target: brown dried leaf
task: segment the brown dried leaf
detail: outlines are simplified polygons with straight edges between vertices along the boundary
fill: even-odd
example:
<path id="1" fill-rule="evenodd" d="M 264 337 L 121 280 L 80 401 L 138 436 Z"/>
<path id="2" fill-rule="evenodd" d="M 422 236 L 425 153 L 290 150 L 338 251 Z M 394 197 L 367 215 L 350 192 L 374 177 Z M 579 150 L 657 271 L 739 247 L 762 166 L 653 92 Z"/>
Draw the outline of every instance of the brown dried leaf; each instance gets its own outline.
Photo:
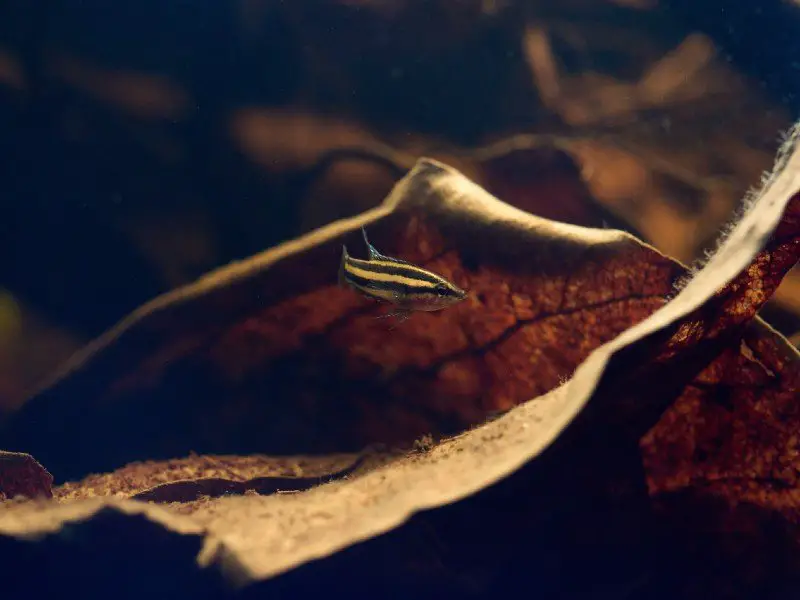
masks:
<path id="1" fill-rule="evenodd" d="M 418 157 L 429 157 L 449 165 L 506 203 L 545 218 L 590 227 L 603 227 L 603 223 L 630 231 L 632 226 L 626 225 L 594 198 L 582 180 L 584 162 L 590 162 L 581 150 L 581 143 L 561 136 L 545 135 L 514 136 L 479 148 L 465 148 L 424 136 L 405 133 L 397 139 L 383 140 L 376 137 L 361 123 L 340 118 L 334 119 L 313 114 L 250 109 L 236 113 L 231 120 L 231 132 L 246 154 L 263 169 L 274 174 L 292 173 L 290 179 L 306 191 L 302 194 L 301 231 L 307 231 L 338 219 L 347 218 L 375 207 L 401 176 L 412 169 Z M 630 181 L 630 169 L 620 170 L 618 162 L 611 166 L 604 163 L 602 169 L 596 169 L 593 163 L 589 169 L 604 172 L 600 192 L 619 194 L 619 180 Z M 599 151 L 608 156 L 614 149 L 607 144 L 599 144 Z M 645 165 L 638 165 L 639 171 L 645 171 Z"/>
<path id="2" fill-rule="evenodd" d="M 78 482 L 68 482 L 54 489 L 53 496 L 62 501 L 107 496 L 159 502 L 190 502 L 201 496 L 213 497 L 233 493 L 245 493 L 251 490 L 265 495 L 281 490 L 299 490 L 318 485 L 328 479 L 344 477 L 363 465 L 365 455 L 354 455 L 311 457 L 271 457 L 262 455 L 240 456 L 192 456 L 164 461 L 138 461 L 107 474 L 93 474 Z"/>
<path id="3" fill-rule="evenodd" d="M 732 526 L 753 536 L 756 524 L 768 521 L 771 527 L 763 536 L 772 551 L 777 540 L 795 555 L 800 544 L 790 528 L 794 509 L 772 494 L 782 493 L 756 477 L 783 464 L 793 468 L 792 409 L 798 390 L 798 354 L 754 316 L 800 255 L 800 152 L 781 162 L 779 172 L 708 264 L 671 301 L 595 350 L 579 365 L 570 381 L 488 423 L 418 454 L 392 461 L 346 481 L 333 482 L 300 494 L 222 498 L 194 506 L 190 518 L 121 500 L 71 502 L 68 506 L 19 505 L 0 513 L 0 531 L 13 540 L 59 529 L 62 523 L 95 513 L 102 507 L 121 515 L 139 512 L 179 533 L 208 532 L 203 550 L 196 558 L 207 574 L 221 573 L 229 583 L 265 582 L 251 590 L 266 597 L 289 588 L 294 594 L 320 585 L 329 592 L 351 590 L 351 596 L 369 597 L 369 587 L 379 582 L 401 592 L 432 590 L 428 583 L 448 581 L 447 592 L 509 591 L 522 582 L 564 595 L 608 585 L 612 596 L 661 593 L 671 597 L 709 597 L 689 576 L 664 568 L 665 559 L 645 558 L 642 567 L 661 570 L 645 582 L 623 581 L 624 565 L 654 549 L 646 540 L 652 527 L 638 487 L 644 483 L 635 444 L 670 400 L 691 401 L 698 387 L 709 404 L 733 393 L 735 409 L 768 417 L 755 437 L 723 436 L 732 452 L 717 444 L 708 463 L 731 467 L 731 456 L 748 468 L 749 485 L 726 485 L 723 497 L 749 505 L 751 520 L 736 519 Z M 411 561 L 431 539 L 413 540 L 428 524 L 444 541 L 448 563 L 443 569 Z M 531 220 L 549 243 L 563 250 L 579 240 L 556 237 L 579 230 Z M 762 562 L 749 583 L 781 582 L 787 563 Z M 702 488 L 710 470 L 688 481 L 696 486 L 689 498 L 719 499 Z M 685 441 L 684 427 L 667 418 L 659 426 Z M 493 216 L 531 219 L 495 203 Z M 679 486 L 685 465 L 678 451 L 673 471 Z M 427 161 L 404 182 L 407 186 L 420 171 L 443 169 Z M 456 221 L 439 220 L 440 230 L 454 235 Z M 709 505 L 680 501 L 678 507 L 707 511 Z M 698 418 L 693 435 L 701 434 L 710 421 Z M 81 528 L 95 544 L 103 538 L 86 527 Z M 725 522 L 725 510 L 710 509 L 713 518 Z M 468 197 L 455 195 L 462 210 L 470 208 Z M 727 573 L 727 584 L 742 578 L 737 571 Z M 337 231 L 333 225 L 317 235 L 318 240 Z M 784 491 L 793 485 L 788 472 L 781 483 Z M 651 482 L 669 479 L 651 469 Z M 298 287 L 309 281 L 301 278 L 288 281 Z M 618 569 L 609 580 L 605 567 Z M 741 537 L 752 552 L 752 538 Z M 588 543 L 588 557 L 577 549 Z M 408 522 L 420 510 L 427 514 Z"/>
<path id="4" fill-rule="evenodd" d="M 422 160 L 395 188 L 383 205 L 358 217 L 333 223 L 308 235 L 211 274 L 192 285 L 148 303 L 73 359 L 56 379 L 23 407 L 0 433 L 4 446 L 32 451 L 63 481 L 143 458 L 168 458 L 189 453 L 252 453 L 352 452 L 374 442 L 406 445 L 423 434 L 453 434 L 558 386 L 590 352 L 661 307 L 682 267 L 625 233 L 575 227 L 538 218 L 503 204 L 457 172 L 435 161 Z M 395 329 L 391 320 L 377 318 L 380 307 L 335 284 L 342 241 L 357 253 L 360 225 L 368 225 L 372 241 L 383 251 L 427 266 L 472 291 L 470 299 L 447 311 L 418 314 Z"/>
<path id="5" fill-rule="evenodd" d="M 89 527 L 105 507 L 106 513 L 120 515 L 120 526 L 126 515 L 141 514 L 179 534 L 208 531 L 204 549 L 196 558 L 205 572 L 220 573 L 234 586 L 270 579 L 313 559 L 326 558 L 360 540 L 376 539 L 356 552 L 356 561 L 334 577 L 327 570 L 302 579 L 315 582 L 312 586 L 341 590 L 344 582 L 355 597 L 368 597 L 364 590 L 389 571 L 388 587 L 407 585 L 419 577 L 413 556 L 420 557 L 420 545 L 431 541 L 429 533 L 412 531 L 408 541 L 388 541 L 380 535 L 406 522 L 418 510 L 442 506 L 437 513 L 446 523 L 432 522 L 434 536 L 452 535 L 457 531 L 470 531 L 468 549 L 474 560 L 482 556 L 495 567 L 509 557 L 508 548 L 521 549 L 519 535 L 546 545 L 550 536 L 542 538 L 541 520 L 559 516 L 557 530 L 575 512 L 574 499 L 591 500 L 597 511 L 597 493 L 582 495 L 598 483 L 598 474 L 606 472 L 596 457 L 607 456 L 607 447 L 601 454 L 597 446 L 573 445 L 558 449 L 556 458 L 541 458 L 538 472 L 525 471 L 508 482 L 497 482 L 520 467 L 530 453 L 539 454 L 574 413 L 563 387 L 533 403 L 529 403 L 492 422 L 455 439 L 442 443 L 427 452 L 398 459 L 343 481 L 331 482 L 301 494 L 251 495 L 193 502 L 167 513 L 159 507 L 120 499 L 74 501 L 47 508 L 33 504 L 10 507 L 0 514 L 0 532 L 13 539 L 36 536 L 46 530 L 55 531 L 60 542 L 75 547 L 60 526 L 71 521 L 70 536 L 96 548 L 103 543 L 102 529 Z M 478 540 L 487 540 L 487 527 L 504 532 L 502 553 L 486 555 L 475 547 Z M 480 508 L 480 503 L 511 508 L 508 518 L 480 519 L 472 523 L 462 521 L 490 508 Z M 141 563 L 143 553 L 122 548 L 117 553 L 118 562 L 125 561 L 128 569 Z M 460 505 L 446 506 L 481 489 L 486 489 L 466 509 Z M 20 540 L 14 548 L 18 567 L 26 558 L 24 542 Z M 376 572 L 364 566 L 364 561 L 374 552 L 378 562 Z M 156 575 L 148 568 L 136 572 L 152 581 Z M 541 494 L 542 483 L 553 485 L 554 494 Z M 139 519 L 128 518 L 127 530 L 139 527 Z M 80 565 L 76 572 L 85 573 L 92 567 Z M 362 575 L 351 580 L 354 566 Z M 352 553 L 345 554 L 344 561 L 353 561 Z M 619 469 L 618 461 L 605 463 Z M 614 535 L 618 540 L 622 533 L 618 528 Z"/>
<path id="6" fill-rule="evenodd" d="M 538 216 L 556 221 L 588 227 L 600 228 L 611 226 L 630 230 L 632 225 L 621 227 L 622 222 L 594 198 L 583 179 L 582 156 L 578 153 L 577 144 L 566 151 L 551 143 L 540 147 L 520 148 L 507 147 L 503 153 L 496 153 L 500 148 L 494 147 L 495 155 L 483 157 L 479 164 L 480 184 L 495 196 L 507 203 Z"/>
<path id="7" fill-rule="evenodd" d="M 675 531 L 686 531 L 681 521 L 686 516 L 695 536 L 685 555 L 699 561 L 716 554 L 722 558 L 712 567 L 713 577 L 705 592 L 712 593 L 730 586 L 732 569 L 754 594 L 765 581 L 800 567 L 800 492 L 798 476 L 800 469 L 800 410 L 800 355 L 787 341 L 762 322 L 750 319 L 774 292 L 800 256 L 800 194 L 794 194 L 770 240 L 751 266 L 685 319 L 655 361 L 657 373 L 649 376 L 662 380 L 670 371 L 681 385 L 681 394 L 652 430 L 641 440 L 649 487 Z M 701 366 L 701 370 L 680 367 L 680 363 Z"/>
<path id="8" fill-rule="evenodd" d="M 52 497 L 51 483 L 53 479 L 51 474 L 29 454 L 0 451 L 0 500 L 9 499 L 19 496 L 31 498 L 42 496 L 47 497 Z"/>

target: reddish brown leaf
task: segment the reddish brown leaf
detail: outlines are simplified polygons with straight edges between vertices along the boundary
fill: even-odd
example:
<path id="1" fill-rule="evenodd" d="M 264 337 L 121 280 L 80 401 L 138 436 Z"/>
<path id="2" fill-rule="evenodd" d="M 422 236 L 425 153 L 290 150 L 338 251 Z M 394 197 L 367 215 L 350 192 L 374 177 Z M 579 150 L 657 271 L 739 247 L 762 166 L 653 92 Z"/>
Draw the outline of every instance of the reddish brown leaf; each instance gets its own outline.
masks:
<path id="1" fill-rule="evenodd" d="M 655 409 L 667 400 L 673 404 L 641 441 L 650 488 L 673 535 L 679 540 L 688 562 L 706 566 L 701 577 L 692 584 L 697 597 L 726 593 L 738 585 L 738 597 L 758 591 L 767 579 L 781 581 L 800 564 L 800 531 L 797 527 L 800 505 L 797 494 L 799 461 L 797 432 L 800 428 L 800 356 L 788 342 L 755 316 L 800 257 L 800 194 L 795 194 L 786 204 L 780 222 L 751 265 L 685 317 L 649 340 L 620 352 L 618 368 L 628 372 L 628 378 L 599 390 L 598 395 L 611 395 L 623 401 L 616 419 L 634 416 L 635 432 L 658 415 Z M 750 223 L 741 223 L 735 232 L 758 236 L 753 212 Z M 648 382 L 660 382 L 659 386 L 650 386 L 645 403 L 641 394 Z M 713 278 L 714 270 L 710 264 L 703 273 Z M 729 244 L 726 249 L 732 255 L 737 246 Z M 762 200 L 762 209 L 767 213 L 769 204 Z"/>
<path id="2" fill-rule="evenodd" d="M 442 584 L 447 595 L 510 592 L 522 585 L 542 587 L 543 595 L 582 596 L 603 587 L 611 597 L 718 597 L 727 589 L 735 598 L 771 583 L 770 593 L 785 585 L 800 548 L 794 511 L 794 445 L 790 434 L 798 388 L 798 354 L 755 315 L 799 255 L 798 197 L 800 153 L 794 153 L 707 265 L 669 302 L 659 304 L 589 354 L 567 382 L 493 420 L 425 451 L 377 464 L 351 477 L 296 494 L 250 495 L 193 503 L 189 517 L 134 501 L 87 499 L 45 509 L 27 503 L 0 512 L 0 539 L 24 540 L 83 516 L 87 536 L 101 509 L 124 516 L 139 511 L 177 533 L 208 532 L 198 561 L 206 573 L 221 573 L 228 585 L 255 584 L 250 597 L 309 593 L 314 586 L 365 598 L 379 581 L 407 597 Z M 533 297 L 548 298 L 523 287 L 527 278 L 546 287 L 537 270 L 497 260 L 521 255 L 525 243 L 544 239 L 536 266 L 547 267 L 556 250 L 571 260 L 577 291 L 564 281 L 557 308 L 545 323 L 579 314 L 585 332 L 608 326 L 597 314 L 622 320 L 648 307 L 630 300 L 630 285 L 646 287 L 633 270 L 608 265 L 626 264 L 615 243 L 639 258 L 658 256 L 626 237 L 607 240 L 598 231 L 596 247 L 568 236 L 578 230 L 525 217 L 495 203 L 494 219 L 529 219 L 529 229 L 508 227 L 502 248 L 484 248 L 493 259 L 478 258 L 464 242 L 457 264 L 478 284 L 496 269 L 506 277 L 526 273 L 514 282 Z M 313 286 L 286 303 L 272 302 L 254 323 L 257 332 L 253 365 L 229 360 L 234 343 L 211 364 L 228 366 L 228 384 L 292 346 L 304 357 L 331 339 L 368 344 L 377 326 L 354 318 L 355 338 L 347 327 L 308 339 L 278 337 L 325 316 L 332 302 L 346 302 L 327 289 L 328 304 L 320 303 Z M 745 428 L 722 430 L 711 418 L 690 419 L 693 431 L 666 415 L 655 429 L 676 450 L 656 453 L 665 468 L 649 463 L 651 484 L 666 483 L 684 492 L 666 498 L 667 515 L 704 516 L 680 527 L 672 520 L 672 540 L 667 544 L 649 514 L 637 444 L 670 401 L 714 409 L 712 402 L 742 416 Z M 478 240 L 481 224 L 467 193 L 451 195 L 465 219 L 444 219 L 428 195 L 418 194 L 435 217 L 422 224 L 417 249 L 423 256 L 439 238 L 458 240 L 459 230 Z M 684 462 L 683 450 L 699 448 L 706 433 L 714 435 L 705 467 L 742 470 L 740 480 L 713 479 L 713 468 L 685 477 L 686 469 L 697 469 L 697 455 Z M 273 265 L 282 285 L 301 287 L 309 282 L 290 267 L 319 247 L 312 244 L 305 252 Z M 511 363 L 512 393 L 527 389 L 529 365 L 516 367 L 512 360 L 537 353 L 524 345 L 504 357 Z M 474 306 L 438 315 L 479 337 Z M 506 340 L 500 328 L 500 342 L 486 335 L 477 355 L 487 362 Z M 384 338 L 370 349 L 388 366 L 399 350 Z M 412 346 L 399 356 L 429 367 L 431 349 Z M 709 574 L 715 566 L 738 564 L 739 568 L 717 583 Z M 384 373 L 382 392 L 415 372 Z M 415 388 L 435 403 L 446 386 Z M 315 242 L 340 235 L 336 225 L 316 233 Z M 65 407 L 44 394 L 37 404 L 53 410 Z M 719 546 L 729 533 L 738 533 L 739 548 Z M 119 347 L 110 344 L 94 360 L 108 360 Z M 580 258 L 596 260 L 599 267 L 584 273 Z M 535 362 L 547 378 L 557 362 Z M 452 180 L 452 173 L 426 182 L 432 188 Z M 575 360 L 574 348 L 557 352 L 556 359 Z M 415 174 L 431 169 L 441 175 L 441 167 L 423 162 Z M 346 362 L 337 364 L 352 378 L 360 373 Z M 399 218 L 390 203 L 379 217 Z M 141 378 L 130 378 L 128 390 L 140 390 Z M 605 304 L 596 297 L 608 288 L 614 292 Z M 752 558 L 754 549 L 781 562 Z M 504 279 L 484 289 L 487 297 Z M 609 273 L 622 276 L 603 286 Z M 541 323 L 535 317 L 519 331 Z M 300 305 L 309 309 L 294 321 Z M 541 237 L 522 237 L 534 229 Z M 701 562 L 697 548 L 708 550 Z M 712 532 L 695 530 L 705 523 Z"/>
<path id="3" fill-rule="evenodd" d="M 404 457 L 303 493 L 260 496 L 256 494 L 187 503 L 164 511 L 153 505 L 125 500 L 93 498 L 68 502 L 47 511 L 36 505 L 13 506 L 0 513 L 0 533 L 17 541 L 14 565 L 23 566 L 33 541 L 25 545 L 24 538 L 35 537 L 45 529 L 58 532 L 39 544 L 52 552 L 61 545 L 73 551 L 79 543 L 102 548 L 104 530 L 103 515 L 117 515 L 120 522 L 113 534 L 124 537 L 142 524 L 134 515 L 141 513 L 175 533 L 174 538 L 204 530 L 208 533 L 204 552 L 197 557 L 203 572 L 222 573 L 230 587 L 276 577 L 277 584 L 302 595 L 310 587 L 342 591 L 345 583 L 355 598 L 369 597 L 367 591 L 379 581 L 395 590 L 411 589 L 420 592 L 438 588 L 449 578 L 454 578 L 452 593 L 464 585 L 486 588 L 484 571 L 494 580 L 493 571 L 513 566 L 514 552 L 541 552 L 547 548 L 568 561 L 572 548 L 552 548 L 553 535 L 542 529 L 543 520 L 559 531 L 579 524 L 584 543 L 596 544 L 608 538 L 596 525 L 609 523 L 603 519 L 586 521 L 586 502 L 596 511 L 608 503 L 595 488 L 607 476 L 606 467 L 626 471 L 630 465 L 608 460 L 608 448 L 580 444 L 559 448 L 555 456 L 538 461 L 542 471 L 530 472 L 497 486 L 487 485 L 520 465 L 518 452 L 540 451 L 562 423 L 564 393 L 555 393 L 538 405 L 529 404 L 464 436 L 415 455 Z M 312 558 L 334 559 L 330 554 L 363 538 L 376 540 L 344 554 L 342 570 L 321 567 L 324 562 L 313 562 L 322 569 L 288 582 L 279 575 Z M 422 522 L 417 518 L 405 528 L 400 538 L 379 535 L 403 524 L 414 510 L 452 503 L 477 485 L 488 491 L 466 505 L 446 506 Z M 143 560 L 149 553 L 119 548 L 115 557 L 151 581 L 158 575 Z M 536 573 L 541 581 L 550 582 L 561 578 L 545 570 L 515 568 L 510 573 Z M 626 510 L 626 531 L 616 526 L 613 538 L 630 542 L 631 511 Z M 557 494 L 541 494 L 541 484 L 549 482 Z M 484 511 L 497 516 L 470 522 Z M 86 576 L 92 567 L 85 563 L 76 572 Z M 150 532 L 151 544 L 168 543 Z M 276 591 L 268 589 L 254 597 L 268 597 Z M 449 563 L 438 569 L 434 562 L 443 558 Z M 469 568 L 477 559 L 479 572 Z M 618 504 L 621 491 L 614 492 Z"/>
<path id="4" fill-rule="evenodd" d="M 451 168 L 432 161 L 421 161 L 379 209 L 352 220 L 338 222 L 221 271 L 146 305 L 77 356 L 55 381 L 24 407 L 0 433 L 3 445 L 34 451 L 59 478 L 72 479 L 145 457 L 160 458 L 197 453 L 245 453 L 352 452 L 371 442 L 407 444 L 423 434 L 453 434 L 556 387 L 590 352 L 661 307 L 682 267 L 622 232 L 578 228 L 537 218 L 501 203 Z M 358 253 L 361 224 L 368 225 L 372 241 L 384 252 L 423 264 L 470 290 L 470 299 L 440 313 L 419 313 L 397 327 L 388 319 L 377 319 L 382 308 L 335 284 L 342 243 Z"/>
<path id="5" fill-rule="evenodd" d="M 707 365 L 697 374 L 684 368 L 678 379 L 686 382 L 676 401 L 641 443 L 651 492 L 659 501 L 664 517 L 673 524 L 673 532 L 691 532 L 687 556 L 710 563 L 708 581 L 699 586 L 699 593 L 718 593 L 731 585 L 731 570 L 739 574 L 740 585 L 756 591 L 765 580 L 793 570 L 800 559 L 800 497 L 798 493 L 800 410 L 800 356 L 786 341 L 761 322 L 747 323 L 780 284 L 781 279 L 800 257 L 800 195 L 796 195 L 786 207 L 782 221 L 754 263 L 684 321 L 661 350 L 654 378 L 681 371 L 680 363 Z M 782 556 L 776 563 L 776 552 Z"/>
<path id="6" fill-rule="evenodd" d="M 657 408 L 663 405 L 653 400 L 661 394 L 670 403 L 684 394 L 697 398 L 698 394 L 708 398 L 708 405 L 727 405 L 729 410 L 736 394 L 765 393 L 777 399 L 794 394 L 794 370 L 798 354 L 786 341 L 756 316 L 800 257 L 800 195 L 795 195 L 787 201 L 781 222 L 750 265 L 730 281 L 715 291 L 707 301 L 693 310 L 683 318 L 658 332 L 636 348 L 623 349 L 618 358 L 619 368 L 627 372 L 626 387 L 635 389 L 647 381 L 663 381 L 665 386 L 652 392 L 650 405 Z M 637 419 L 652 420 L 651 426 L 661 413 L 642 413 L 640 402 L 632 391 L 630 408 Z M 703 272 L 711 287 L 716 276 L 713 270 L 706 268 Z M 683 412 L 686 406 L 678 401 L 672 410 Z M 684 436 L 686 430 L 678 430 L 675 435 Z M 696 277 L 689 285 L 696 286 L 698 281 Z M 625 393 L 616 389 L 617 395 Z M 641 428 L 641 421 L 634 426 Z"/>
<path id="7" fill-rule="evenodd" d="M 54 478 L 32 456 L 22 453 L 0 451 L 0 500 L 13 498 L 17 496 L 24 496 L 30 498 L 42 496 L 47 497 L 52 497 L 51 485 Z"/>

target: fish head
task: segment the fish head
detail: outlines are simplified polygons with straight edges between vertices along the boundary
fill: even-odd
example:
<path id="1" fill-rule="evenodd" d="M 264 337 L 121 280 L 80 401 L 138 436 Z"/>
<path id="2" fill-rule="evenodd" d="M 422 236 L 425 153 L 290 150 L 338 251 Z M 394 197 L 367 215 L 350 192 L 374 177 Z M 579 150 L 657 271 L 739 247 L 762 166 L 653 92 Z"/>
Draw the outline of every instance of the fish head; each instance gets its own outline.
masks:
<path id="1" fill-rule="evenodd" d="M 436 284 L 430 292 L 415 297 L 411 302 L 409 309 L 429 312 L 443 309 L 458 303 L 465 299 L 469 293 L 451 283 L 444 281 Z"/>

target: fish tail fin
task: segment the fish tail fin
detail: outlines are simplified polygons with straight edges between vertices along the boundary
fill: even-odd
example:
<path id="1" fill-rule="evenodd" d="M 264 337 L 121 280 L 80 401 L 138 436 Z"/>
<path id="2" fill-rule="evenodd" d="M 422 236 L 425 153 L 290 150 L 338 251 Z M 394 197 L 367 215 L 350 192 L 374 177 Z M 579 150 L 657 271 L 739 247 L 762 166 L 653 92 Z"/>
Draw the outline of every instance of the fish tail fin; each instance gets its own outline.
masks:
<path id="1" fill-rule="evenodd" d="M 346 262 L 349 257 L 345 244 L 342 247 L 342 253 L 338 275 L 338 285 L 342 287 L 346 287 L 345 266 Z"/>

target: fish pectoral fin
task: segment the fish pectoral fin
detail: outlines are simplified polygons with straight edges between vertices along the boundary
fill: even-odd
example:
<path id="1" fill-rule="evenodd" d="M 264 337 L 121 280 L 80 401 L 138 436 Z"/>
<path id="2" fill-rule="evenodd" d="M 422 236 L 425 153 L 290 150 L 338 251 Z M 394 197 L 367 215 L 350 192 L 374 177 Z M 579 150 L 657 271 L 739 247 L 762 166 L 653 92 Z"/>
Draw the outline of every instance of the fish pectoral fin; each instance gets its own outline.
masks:
<path id="1" fill-rule="evenodd" d="M 390 318 L 394 317 L 398 319 L 398 323 L 402 323 L 410 317 L 411 313 L 410 311 L 401 309 L 395 309 L 384 314 L 376 316 L 375 318 Z"/>

